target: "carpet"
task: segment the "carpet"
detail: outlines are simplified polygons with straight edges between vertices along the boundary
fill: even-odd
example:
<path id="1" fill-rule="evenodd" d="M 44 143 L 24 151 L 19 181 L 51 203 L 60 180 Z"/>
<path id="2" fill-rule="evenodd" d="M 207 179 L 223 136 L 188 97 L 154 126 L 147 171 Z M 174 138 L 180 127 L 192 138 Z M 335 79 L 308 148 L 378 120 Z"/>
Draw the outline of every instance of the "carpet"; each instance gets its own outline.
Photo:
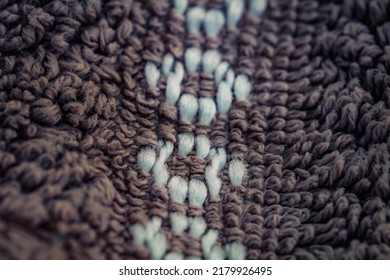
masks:
<path id="1" fill-rule="evenodd" d="M 390 259 L 390 0 L 309 1 L 305 0 L 155 0 L 110 0 L 1 0 L 0 5 L 0 258 L 5 259 Z"/>

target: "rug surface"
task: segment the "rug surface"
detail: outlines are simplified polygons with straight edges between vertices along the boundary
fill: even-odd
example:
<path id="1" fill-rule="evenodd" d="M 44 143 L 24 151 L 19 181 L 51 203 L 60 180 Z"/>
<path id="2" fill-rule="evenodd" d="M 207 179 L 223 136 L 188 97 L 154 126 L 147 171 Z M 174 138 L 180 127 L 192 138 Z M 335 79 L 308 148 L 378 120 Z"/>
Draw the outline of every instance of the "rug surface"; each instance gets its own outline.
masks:
<path id="1" fill-rule="evenodd" d="M 0 0 L 0 258 L 5 259 L 390 259 L 390 0 L 311 1 L 305 0 L 159 0 L 153 1 L 121 0 Z"/>

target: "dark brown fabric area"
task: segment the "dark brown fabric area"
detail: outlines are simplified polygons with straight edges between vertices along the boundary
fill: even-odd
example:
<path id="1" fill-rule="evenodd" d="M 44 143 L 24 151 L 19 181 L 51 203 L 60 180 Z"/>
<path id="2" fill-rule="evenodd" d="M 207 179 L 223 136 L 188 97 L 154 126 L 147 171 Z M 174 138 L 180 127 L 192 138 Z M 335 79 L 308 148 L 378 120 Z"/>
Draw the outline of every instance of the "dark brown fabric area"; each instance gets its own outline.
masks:
<path id="1" fill-rule="evenodd" d="M 192 218 L 203 214 L 209 229 L 220 230 L 219 244 L 241 242 L 247 249 L 247 259 L 390 259 L 390 0 L 346 0 L 342 1 L 270 0 L 265 13 L 260 19 L 246 12 L 237 29 L 223 28 L 218 38 L 210 39 L 201 34 L 187 35 L 185 28 L 185 18 L 177 14 L 166 1 L 2 0 L 0 4 L 0 259 L 146 259 L 150 257 L 149 248 L 134 244 L 128 228 L 136 223 L 144 224 L 153 216 L 161 217 L 169 248 L 188 256 L 203 256 L 198 242 L 186 234 L 171 233 L 168 215 L 173 211 L 186 213 Z M 167 51 L 182 62 L 184 50 L 193 46 L 203 49 L 218 48 L 224 60 L 229 62 L 237 73 L 246 74 L 254 86 L 248 100 L 234 103 L 228 115 L 217 115 L 211 126 L 181 122 L 176 108 L 165 103 L 165 78 L 161 77 L 157 89 L 148 89 L 143 70 L 148 60 L 160 65 Z M 158 138 L 175 142 L 179 132 L 207 133 L 215 146 L 225 146 L 229 158 L 239 158 L 247 163 L 247 174 L 241 186 L 230 186 L 227 168 L 221 173 L 223 183 L 219 200 L 207 200 L 203 208 L 171 203 L 167 188 L 155 186 L 150 176 L 136 168 L 137 155 L 142 147 L 156 148 Z M 203 179 L 206 161 L 191 153 L 187 157 L 173 156 L 168 163 L 170 174 Z M 182 84 L 182 91 L 201 97 L 215 97 L 216 87 L 212 76 L 205 73 L 186 74 Z M 223 0 L 193 1 L 189 4 L 218 8 L 223 6 Z"/>

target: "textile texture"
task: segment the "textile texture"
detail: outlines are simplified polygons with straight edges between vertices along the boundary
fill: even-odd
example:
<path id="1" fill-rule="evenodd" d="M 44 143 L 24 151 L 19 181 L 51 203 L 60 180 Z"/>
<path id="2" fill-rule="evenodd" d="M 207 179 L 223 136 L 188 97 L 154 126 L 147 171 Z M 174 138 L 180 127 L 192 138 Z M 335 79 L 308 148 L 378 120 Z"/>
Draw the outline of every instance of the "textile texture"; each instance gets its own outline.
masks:
<path id="1" fill-rule="evenodd" d="M 390 0 L 311 1 L 307 0 L 143 0 L 0 0 L 0 258 L 5 259 L 390 259 Z"/>

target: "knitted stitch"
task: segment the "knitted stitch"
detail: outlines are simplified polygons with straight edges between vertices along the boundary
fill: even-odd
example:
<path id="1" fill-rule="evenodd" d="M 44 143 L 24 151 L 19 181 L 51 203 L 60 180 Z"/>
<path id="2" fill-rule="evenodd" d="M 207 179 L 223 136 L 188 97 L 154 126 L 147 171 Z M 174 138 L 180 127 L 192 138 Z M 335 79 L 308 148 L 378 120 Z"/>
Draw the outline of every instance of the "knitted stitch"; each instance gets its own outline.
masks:
<path id="1" fill-rule="evenodd" d="M 52 0 L 0 0 L 0 258 L 5 259 L 390 259 L 390 0 L 385 0 L 209 0 Z"/>

